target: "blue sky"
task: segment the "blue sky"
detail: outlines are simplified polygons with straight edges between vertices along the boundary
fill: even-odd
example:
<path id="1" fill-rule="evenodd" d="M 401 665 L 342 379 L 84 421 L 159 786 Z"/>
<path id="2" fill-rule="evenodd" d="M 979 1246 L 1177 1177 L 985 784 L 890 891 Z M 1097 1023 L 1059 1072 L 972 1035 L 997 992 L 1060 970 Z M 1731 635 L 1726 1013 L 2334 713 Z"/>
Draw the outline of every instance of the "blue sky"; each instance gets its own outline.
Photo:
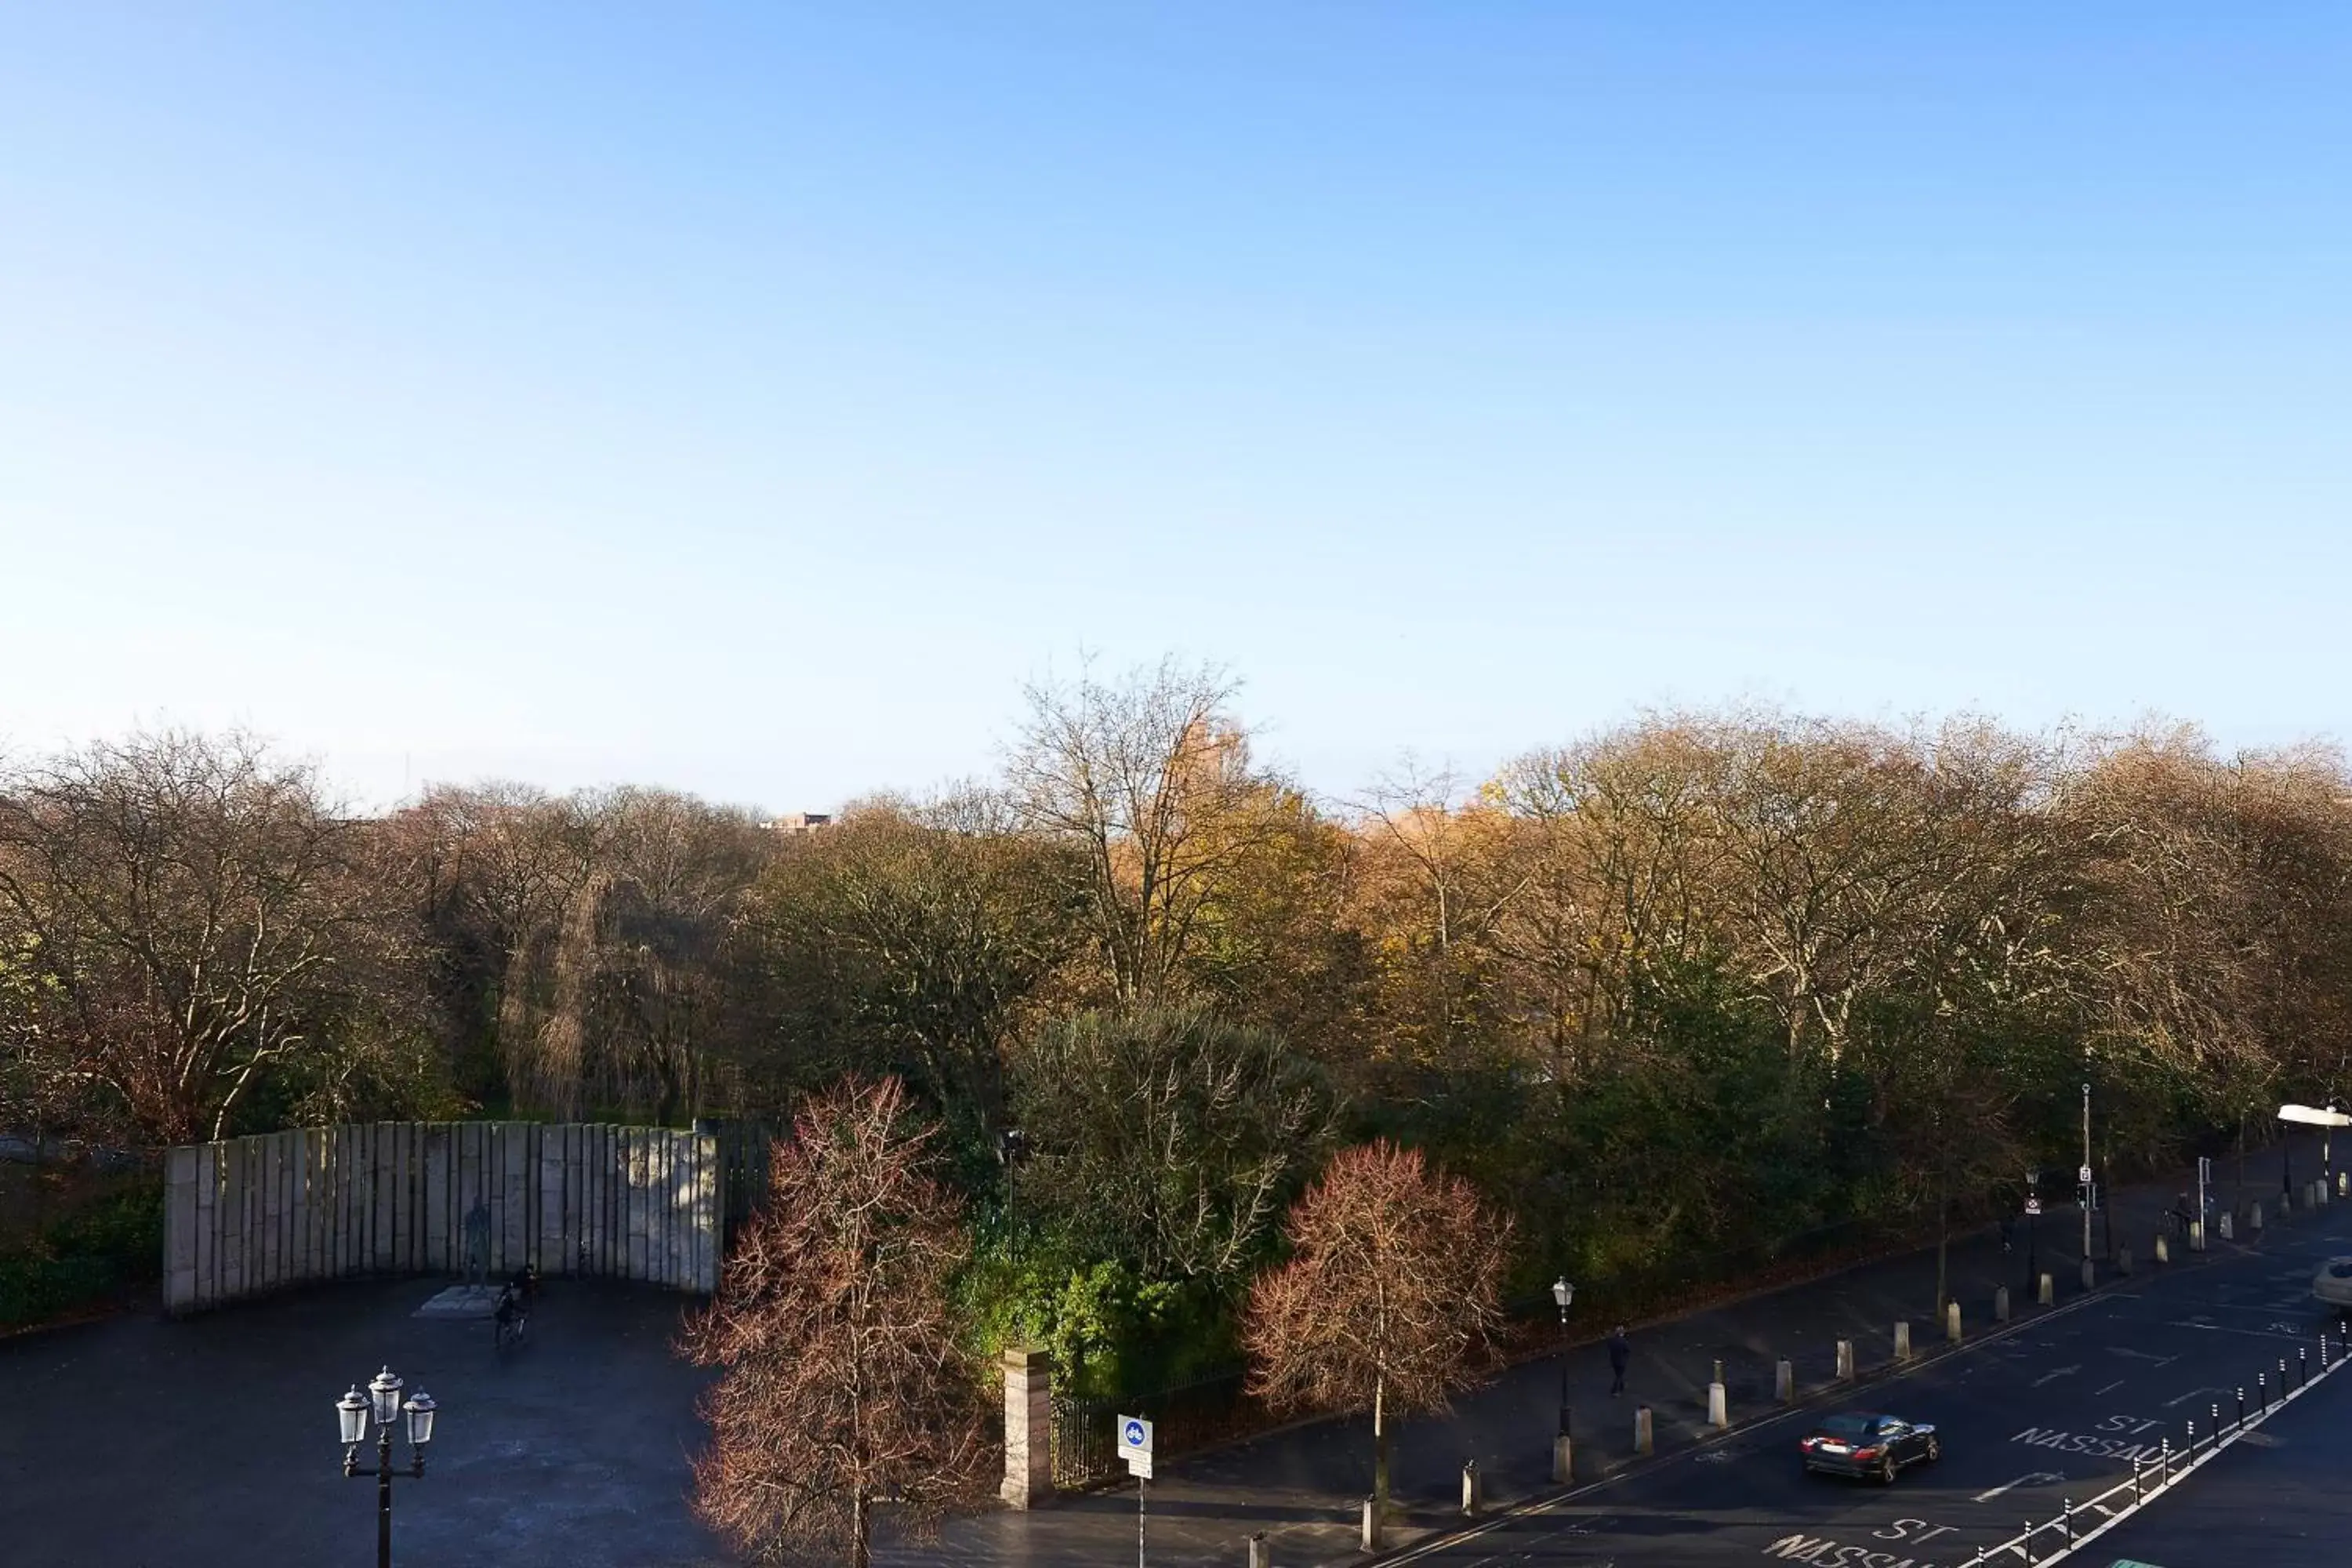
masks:
<path id="1" fill-rule="evenodd" d="M 2345 625 L 2352 562 L 2352 10 L 2340 6 L 1082 5 L 114 6 L 85 0 L 0 16 L 0 744 L 34 751 L 157 721 L 257 728 L 379 803 L 429 777 L 660 782 L 783 810 L 989 770 L 1031 676 L 1174 652 L 1229 664 L 1270 750 L 1318 789 L 1346 795 L 1410 750 L 1475 772 L 1654 704 L 1755 699 L 1876 718 L 1978 708 L 2028 724 L 2173 713 L 2236 745 L 2352 732 Z"/>

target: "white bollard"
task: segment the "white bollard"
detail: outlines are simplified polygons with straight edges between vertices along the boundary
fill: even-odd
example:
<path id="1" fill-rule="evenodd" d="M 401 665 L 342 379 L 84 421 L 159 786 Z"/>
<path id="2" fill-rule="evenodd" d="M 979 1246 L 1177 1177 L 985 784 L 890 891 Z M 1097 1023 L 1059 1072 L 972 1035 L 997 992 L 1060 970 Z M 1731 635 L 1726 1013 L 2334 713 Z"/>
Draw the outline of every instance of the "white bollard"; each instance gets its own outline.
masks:
<path id="1" fill-rule="evenodd" d="M 1248 1541 L 1248 1568 L 1272 1568 L 1271 1555 L 1265 1531 L 1253 1532 Z"/>
<path id="2" fill-rule="evenodd" d="M 1894 1358 L 1897 1363 L 1909 1361 L 1912 1354 L 1909 1324 L 1907 1321 L 1897 1321 L 1894 1326 Z"/>
<path id="3" fill-rule="evenodd" d="M 2225 1241 L 2234 1240 L 2234 1218 L 2232 1215 L 2225 1212 L 2218 1216 L 2219 1237 Z"/>
<path id="4" fill-rule="evenodd" d="M 2007 1287 L 2003 1286 L 1996 1289 L 1994 1299 L 1994 1317 L 1997 1323 L 2006 1323 L 2011 1321 L 2011 1313 L 2010 1294 Z"/>
<path id="5" fill-rule="evenodd" d="M 1375 1552 L 1380 1549 L 1381 1531 L 1376 1500 L 1367 1497 L 1361 1504 L 1360 1549 L 1366 1552 Z"/>
<path id="6" fill-rule="evenodd" d="M 1464 1515 L 1475 1517 L 1480 1510 L 1482 1502 L 1481 1476 L 1476 1461 L 1473 1459 L 1465 1463 L 1462 1473 L 1462 1511 Z"/>
<path id="7" fill-rule="evenodd" d="M 1556 1484 L 1570 1484 L 1573 1479 L 1573 1453 L 1571 1437 L 1562 1434 L 1554 1439 L 1552 1478 Z"/>
<path id="8" fill-rule="evenodd" d="M 2039 1275 L 2038 1287 L 2038 1304 L 2044 1307 L 2054 1306 L 2054 1283 L 2053 1277 L 2049 1271 L 2043 1271 Z"/>
<path id="9" fill-rule="evenodd" d="M 1835 1378 L 1843 1382 L 1852 1382 L 1854 1377 L 1853 1342 L 1848 1339 L 1841 1339 L 1835 1342 Z"/>
<path id="10" fill-rule="evenodd" d="M 1654 1444 L 1653 1413 L 1649 1406 L 1640 1406 L 1634 1412 L 1634 1447 L 1637 1455 L 1647 1456 L 1654 1452 Z"/>
<path id="11" fill-rule="evenodd" d="M 1727 1386 L 1721 1382 L 1713 1382 L 1709 1384 L 1707 1405 L 1709 1425 L 1718 1430 L 1728 1427 Z"/>
<path id="12" fill-rule="evenodd" d="M 2086 1258 L 2082 1260 L 2081 1268 L 2082 1285 L 2086 1291 L 2095 1288 L 2095 1261 Z"/>
<path id="13" fill-rule="evenodd" d="M 1777 1402 L 1785 1405 L 1793 1403 L 1795 1398 L 1795 1384 L 1792 1361 L 1784 1357 L 1777 1360 L 1775 1373 L 1775 1395 Z"/>
<path id="14" fill-rule="evenodd" d="M 1947 1303 L 1946 1313 L 1946 1330 L 1948 1341 L 1953 1344 L 1962 1343 L 1962 1324 L 1960 1305 L 1955 1300 Z"/>
<path id="15" fill-rule="evenodd" d="M 2190 1222 L 2189 1236 L 2189 1247 L 2191 1251 L 2202 1251 L 2206 1249 L 2207 1242 L 2205 1222 L 2200 1220 Z"/>
<path id="16" fill-rule="evenodd" d="M 2170 1260 L 2168 1242 L 2168 1238 L 2159 1234 L 2154 1238 L 2153 1248 L 2154 1260 L 2159 1265 L 2168 1264 Z"/>

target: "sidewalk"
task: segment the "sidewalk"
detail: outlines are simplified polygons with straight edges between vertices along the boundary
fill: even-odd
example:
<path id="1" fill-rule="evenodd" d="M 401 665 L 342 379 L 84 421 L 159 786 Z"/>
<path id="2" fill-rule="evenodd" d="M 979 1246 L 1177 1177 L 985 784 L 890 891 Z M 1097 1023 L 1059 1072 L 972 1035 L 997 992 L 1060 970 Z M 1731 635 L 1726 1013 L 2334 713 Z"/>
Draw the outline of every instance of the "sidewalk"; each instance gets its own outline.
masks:
<path id="1" fill-rule="evenodd" d="M 1579 1300 L 1570 1326 L 1580 1340 L 1567 1354 L 1579 1483 L 1595 1480 L 1633 1464 L 1633 1408 L 1653 1408 L 1656 1453 L 1665 1457 L 1703 1440 L 1712 1363 L 1722 1360 L 1733 1423 L 1771 1412 L 1775 1358 L 1791 1360 L 1801 1400 L 1832 1384 L 1837 1339 L 1853 1341 L 1856 1375 L 1864 1382 L 1892 1366 L 1894 1323 L 1907 1320 L 1915 1351 L 1924 1356 L 1943 1346 L 1942 1326 L 1934 1321 L 1936 1258 L 1932 1247 L 1630 1331 L 1634 1351 L 1625 1398 L 1609 1397 L 1607 1302 Z M 1147 1497 L 1152 1563 L 1242 1565 L 1249 1536 L 1262 1531 L 1282 1567 L 1358 1561 L 1358 1511 L 1371 1485 L 1370 1420 L 1356 1418 L 1304 1422 L 1234 1445 L 1162 1462 Z M 1499 1507 L 1546 1492 L 1561 1385 L 1559 1358 L 1519 1364 L 1459 1401 L 1452 1415 L 1404 1423 L 1395 1436 L 1391 1484 L 1403 1517 L 1391 1521 L 1383 1546 L 1393 1551 L 1456 1526 L 1464 1461 L 1477 1460 L 1489 1506 Z M 1102 1493 L 1066 1494 L 1037 1511 L 998 1510 L 950 1521 L 936 1542 L 884 1546 L 877 1559 L 893 1564 L 984 1563 L 1053 1568 L 1124 1560 L 1136 1542 L 1136 1489 L 1126 1485 Z M 2006 1257 L 1991 1226 L 1952 1241 L 1948 1285 L 1970 1339 L 1990 1327 L 1994 1289 L 2008 1286 L 2015 1317 L 2033 1311 L 2027 1277 L 2028 1230 L 2021 1221 Z M 2141 1271 L 2152 1267 L 2152 1243 L 2179 1192 L 2193 1189 L 2193 1174 L 2140 1184 L 2114 1195 L 2113 1237 Z M 2082 1211 L 2071 1203 L 2043 1214 L 2033 1238 L 2040 1268 L 2053 1276 L 2059 1304 L 2081 1297 Z M 2244 1195 L 2277 1224 L 2281 1150 L 2278 1144 L 2248 1157 Z M 2320 1174 L 2316 1137 L 2293 1141 L 2293 1171 L 2297 1184 Z M 2215 1212 L 2228 1211 L 2235 1193 L 2235 1160 L 2216 1161 Z M 2092 1255 L 2101 1282 L 2115 1277 L 2105 1253 L 2108 1215 L 2095 1215 Z M 2068 1171 L 2051 1188 L 2069 1192 Z"/>

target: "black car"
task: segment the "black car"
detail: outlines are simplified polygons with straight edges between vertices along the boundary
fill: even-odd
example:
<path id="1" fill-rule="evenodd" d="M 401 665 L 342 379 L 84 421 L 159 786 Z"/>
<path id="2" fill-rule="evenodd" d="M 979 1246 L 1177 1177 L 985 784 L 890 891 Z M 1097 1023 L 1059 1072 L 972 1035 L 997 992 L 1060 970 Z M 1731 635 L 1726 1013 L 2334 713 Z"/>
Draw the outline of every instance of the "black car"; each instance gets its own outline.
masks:
<path id="1" fill-rule="evenodd" d="M 1939 1458 L 1940 1444 L 1934 1426 L 1882 1414 L 1849 1413 L 1828 1416 L 1800 1441 L 1806 1471 L 1872 1478 L 1889 1485 L 1902 1468 Z"/>

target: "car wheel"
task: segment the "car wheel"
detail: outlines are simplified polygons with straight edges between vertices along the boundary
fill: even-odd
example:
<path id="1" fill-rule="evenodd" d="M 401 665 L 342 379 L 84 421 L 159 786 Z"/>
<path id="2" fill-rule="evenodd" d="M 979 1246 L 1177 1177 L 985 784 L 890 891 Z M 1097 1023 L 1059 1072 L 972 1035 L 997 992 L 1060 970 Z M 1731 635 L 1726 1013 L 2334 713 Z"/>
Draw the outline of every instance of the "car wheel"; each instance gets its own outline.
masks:
<path id="1" fill-rule="evenodd" d="M 1881 1459 L 1876 1478 L 1882 1485 L 1892 1486 L 1896 1479 L 1898 1468 L 1896 1461 L 1891 1453 Z"/>
<path id="2" fill-rule="evenodd" d="M 1924 1460 L 1931 1463 L 1937 1461 L 1940 1456 L 1940 1447 L 1938 1438 L 1931 1434 L 1927 1440 L 1924 1450 Z"/>

